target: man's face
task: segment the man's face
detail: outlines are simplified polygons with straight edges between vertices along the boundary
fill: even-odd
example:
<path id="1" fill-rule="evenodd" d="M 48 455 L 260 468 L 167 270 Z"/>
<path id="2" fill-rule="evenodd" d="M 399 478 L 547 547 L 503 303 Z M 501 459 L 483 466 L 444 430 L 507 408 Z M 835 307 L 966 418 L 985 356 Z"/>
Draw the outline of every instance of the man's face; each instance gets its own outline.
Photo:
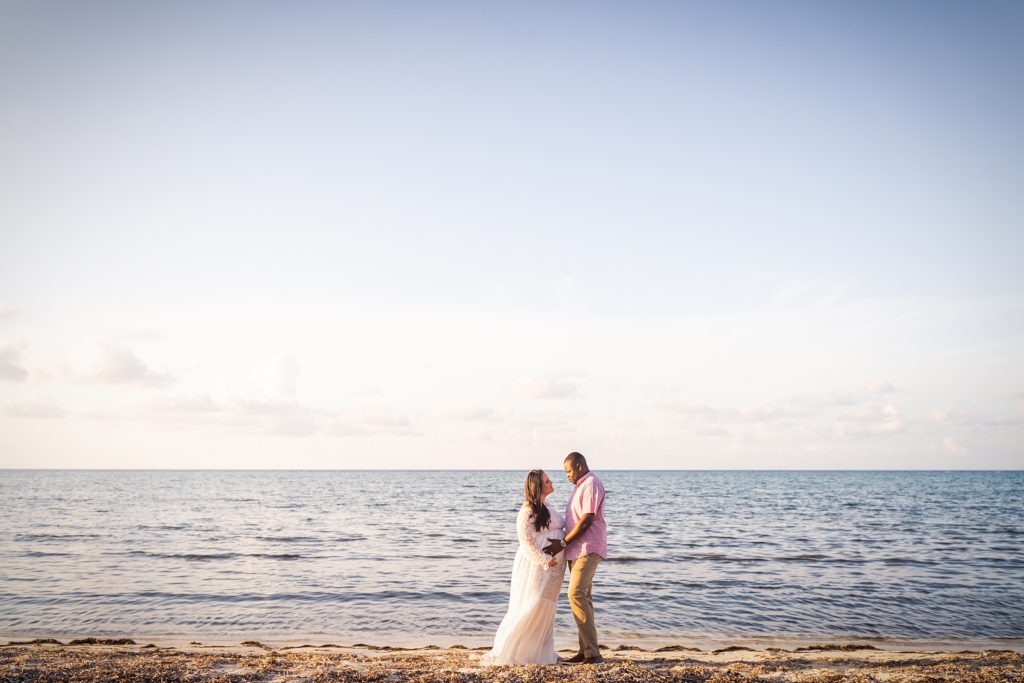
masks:
<path id="1" fill-rule="evenodd" d="M 566 460 L 563 464 L 564 470 L 566 474 L 568 480 L 571 484 L 575 485 L 578 477 L 578 473 L 573 464 L 571 460 Z"/>

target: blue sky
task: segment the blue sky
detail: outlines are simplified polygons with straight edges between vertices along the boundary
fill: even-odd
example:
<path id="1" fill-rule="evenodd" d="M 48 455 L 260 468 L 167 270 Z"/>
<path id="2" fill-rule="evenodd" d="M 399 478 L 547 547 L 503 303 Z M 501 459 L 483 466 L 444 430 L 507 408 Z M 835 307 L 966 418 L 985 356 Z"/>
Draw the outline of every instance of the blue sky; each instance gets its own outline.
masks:
<path id="1" fill-rule="evenodd" d="M 1021 275 L 1024 162 L 1024 11 L 1016 3 L 790 3 L 480 4 L 6 3 L 0 17 L 0 466 L 283 467 L 526 467 L 577 449 L 616 467 L 1018 467 L 1024 466 L 1024 279 Z"/>

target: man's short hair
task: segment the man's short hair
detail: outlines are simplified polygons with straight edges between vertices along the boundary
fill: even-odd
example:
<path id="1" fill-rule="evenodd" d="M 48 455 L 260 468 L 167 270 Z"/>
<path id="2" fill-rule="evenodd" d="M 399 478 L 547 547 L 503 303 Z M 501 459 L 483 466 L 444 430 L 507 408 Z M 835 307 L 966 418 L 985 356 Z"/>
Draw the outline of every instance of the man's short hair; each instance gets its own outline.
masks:
<path id="1" fill-rule="evenodd" d="M 587 464 L 585 457 L 581 453 L 575 452 L 570 452 L 563 461 L 570 462 L 574 467 L 582 464 L 586 468 Z"/>

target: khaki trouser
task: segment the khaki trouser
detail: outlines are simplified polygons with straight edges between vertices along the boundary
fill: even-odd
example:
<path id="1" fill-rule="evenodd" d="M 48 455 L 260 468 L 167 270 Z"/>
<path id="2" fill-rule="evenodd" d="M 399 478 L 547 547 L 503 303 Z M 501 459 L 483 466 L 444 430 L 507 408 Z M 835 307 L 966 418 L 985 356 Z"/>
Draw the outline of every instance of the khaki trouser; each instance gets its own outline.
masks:
<path id="1" fill-rule="evenodd" d="M 569 602 L 577 625 L 579 636 L 580 652 L 587 658 L 600 656 L 595 623 L 591 589 L 593 577 L 602 558 L 596 554 L 589 554 L 569 563 L 570 569 L 570 579 L 568 591 Z"/>

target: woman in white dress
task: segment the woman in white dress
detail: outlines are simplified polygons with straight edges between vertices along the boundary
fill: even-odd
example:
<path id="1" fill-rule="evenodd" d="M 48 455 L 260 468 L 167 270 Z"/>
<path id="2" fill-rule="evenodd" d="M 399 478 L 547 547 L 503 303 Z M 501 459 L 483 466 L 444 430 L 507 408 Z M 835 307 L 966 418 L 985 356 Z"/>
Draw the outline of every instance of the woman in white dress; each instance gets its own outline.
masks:
<path id="1" fill-rule="evenodd" d="M 528 473 L 524 487 L 525 501 L 518 514 L 516 525 L 519 545 L 513 566 L 508 610 L 497 631 L 493 648 L 481 661 L 486 664 L 555 664 L 558 660 L 554 646 L 553 630 L 556 605 L 564 577 L 565 563 L 563 551 L 552 557 L 541 550 L 552 540 L 564 536 L 564 519 L 558 511 L 546 503 L 546 498 L 554 489 L 551 480 L 544 471 L 537 469 Z"/>

